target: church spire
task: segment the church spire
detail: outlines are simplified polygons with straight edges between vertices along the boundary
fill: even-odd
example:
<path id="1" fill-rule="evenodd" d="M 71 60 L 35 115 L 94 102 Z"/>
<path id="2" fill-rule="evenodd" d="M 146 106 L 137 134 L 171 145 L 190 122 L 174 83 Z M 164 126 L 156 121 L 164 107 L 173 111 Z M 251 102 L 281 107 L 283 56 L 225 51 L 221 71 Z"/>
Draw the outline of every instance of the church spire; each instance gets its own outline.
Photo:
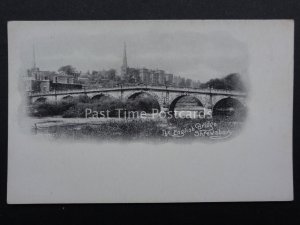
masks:
<path id="1" fill-rule="evenodd" d="M 33 43 L 33 68 L 36 68 L 36 60 L 35 51 L 35 47 Z"/>
<path id="2" fill-rule="evenodd" d="M 126 67 L 127 69 L 127 60 L 126 47 L 126 42 L 124 42 L 124 47 L 123 60 L 123 67 Z"/>
<path id="3" fill-rule="evenodd" d="M 124 76 L 126 76 L 127 72 L 128 64 L 127 66 L 127 61 L 126 46 L 126 42 L 124 42 L 124 46 L 123 57 L 123 63 L 121 67 L 121 74 Z"/>

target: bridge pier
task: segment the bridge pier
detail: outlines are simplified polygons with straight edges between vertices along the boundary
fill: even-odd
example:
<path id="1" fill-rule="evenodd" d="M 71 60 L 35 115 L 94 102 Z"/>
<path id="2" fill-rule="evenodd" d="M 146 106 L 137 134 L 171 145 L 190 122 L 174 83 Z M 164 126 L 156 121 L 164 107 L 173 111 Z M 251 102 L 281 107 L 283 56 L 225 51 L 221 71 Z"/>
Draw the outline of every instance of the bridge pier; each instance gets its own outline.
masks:
<path id="1" fill-rule="evenodd" d="M 123 89 L 121 87 L 120 96 L 120 100 L 123 101 L 123 97 L 124 93 Z"/>
<path id="2" fill-rule="evenodd" d="M 161 108 L 161 112 L 168 112 L 169 111 L 169 107 L 162 106 Z"/>

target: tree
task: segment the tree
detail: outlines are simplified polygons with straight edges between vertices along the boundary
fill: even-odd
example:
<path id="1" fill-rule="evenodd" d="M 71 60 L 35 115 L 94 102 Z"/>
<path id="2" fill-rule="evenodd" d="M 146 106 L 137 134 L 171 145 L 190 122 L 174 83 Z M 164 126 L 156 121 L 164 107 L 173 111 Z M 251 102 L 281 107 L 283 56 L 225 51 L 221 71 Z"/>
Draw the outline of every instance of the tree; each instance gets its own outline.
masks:
<path id="1" fill-rule="evenodd" d="M 235 73 L 227 75 L 224 79 L 224 82 L 227 88 L 233 90 L 246 91 L 246 88 L 241 78 L 240 74 Z"/>
<path id="2" fill-rule="evenodd" d="M 63 72 L 68 75 L 74 75 L 76 72 L 76 70 L 73 66 L 69 65 L 65 65 L 67 66 L 63 66 L 58 69 L 59 72 Z"/>
<path id="3" fill-rule="evenodd" d="M 241 91 L 246 91 L 246 87 L 245 87 L 240 75 L 241 74 L 233 73 L 232 73 L 220 79 L 212 79 L 207 82 L 203 84 L 201 84 L 201 88 L 210 88 L 210 87 L 214 89 L 236 90 Z"/>

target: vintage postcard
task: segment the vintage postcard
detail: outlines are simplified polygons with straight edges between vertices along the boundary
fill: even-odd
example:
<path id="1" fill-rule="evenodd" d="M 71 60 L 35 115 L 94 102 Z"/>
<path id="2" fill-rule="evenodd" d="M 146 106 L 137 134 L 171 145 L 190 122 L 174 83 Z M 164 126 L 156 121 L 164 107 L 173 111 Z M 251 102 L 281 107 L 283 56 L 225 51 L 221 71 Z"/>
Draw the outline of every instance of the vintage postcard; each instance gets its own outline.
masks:
<path id="1" fill-rule="evenodd" d="M 53 203 L 216 202 L 227 201 L 293 201 L 292 142 L 294 22 L 290 20 L 138 20 L 136 21 L 13 21 L 8 23 L 9 65 L 9 119 L 7 202 L 12 204 Z"/>

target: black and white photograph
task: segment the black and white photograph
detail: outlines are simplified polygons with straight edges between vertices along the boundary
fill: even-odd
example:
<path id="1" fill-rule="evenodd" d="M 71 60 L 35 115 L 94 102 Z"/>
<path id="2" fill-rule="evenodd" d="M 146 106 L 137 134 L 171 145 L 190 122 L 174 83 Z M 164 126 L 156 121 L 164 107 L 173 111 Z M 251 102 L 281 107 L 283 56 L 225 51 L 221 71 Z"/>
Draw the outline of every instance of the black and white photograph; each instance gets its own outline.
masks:
<path id="1" fill-rule="evenodd" d="M 85 33 L 78 36 L 71 32 L 48 38 L 40 37 L 32 38 L 32 44 L 28 43 L 23 51 L 25 71 L 21 75 L 20 80 L 23 84 L 26 110 L 31 121 L 30 127 L 33 134 L 43 138 L 62 138 L 79 141 L 92 138 L 101 141 L 143 141 L 147 142 L 182 141 L 189 139 L 198 139 L 202 141 L 226 139 L 236 135 L 240 131 L 246 120 L 247 107 L 248 77 L 249 55 L 246 44 L 235 39 L 230 34 L 222 33 L 203 33 L 193 30 L 168 28 L 159 25 L 154 29 L 137 29 L 133 30 L 113 29 L 109 32 L 98 31 L 93 34 Z"/>
<path id="2" fill-rule="evenodd" d="M 293 199 L 292 162 L 293 42 L 293 20 L 128 20 L 124 21 L 14 21 L 8 22 L 9 70 L 8 203 L 100 203 L 123 202 L 196 202 L 243 201 L 280 201 Z"/>

